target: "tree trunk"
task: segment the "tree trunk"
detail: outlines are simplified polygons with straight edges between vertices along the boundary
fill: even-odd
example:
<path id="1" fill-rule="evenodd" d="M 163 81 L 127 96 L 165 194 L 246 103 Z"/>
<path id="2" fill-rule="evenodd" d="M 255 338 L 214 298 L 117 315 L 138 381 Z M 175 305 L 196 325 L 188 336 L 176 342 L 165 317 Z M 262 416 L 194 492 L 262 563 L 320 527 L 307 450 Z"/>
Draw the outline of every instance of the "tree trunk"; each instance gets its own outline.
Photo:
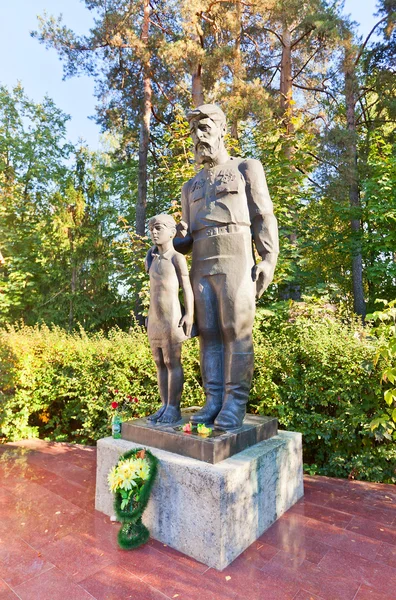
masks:
<path id="1" fill-rule="evenodd" d="M 143 106 L 139 140 L 139 159 L 138 182 L 138 198 L 136 208 L 136 221 L 135 226 L 137 235 L 145 236 L 146 209 L 147 201 L 147 167 L 150 132 L 150 123 L 152 103 L 152 89 L 150 73 L 150 57 L 148 51 L 149 21 L 150 17 L 150 7 L 149 0 L 144 0 L 144 8 L 142 32 L 141 38 L 143 43 L 146 47 L 145 51 L 146 53 L 143 59 L 143 71 L 144 75 L 143 82 Z"/>
<path id="2" fill-rule="evenodd" d="M 292 135 L 294 132 L 294 127 L 292 121 L 293 112 L 292 105 L 292 50 L 291 33 L 285 25 L 282 34 L 282 40 L 283 44 L 282 49 L 280 83 L 280 107 L 284 125 L 287 135 Z M 289 159 L 291 156 L 291 145 L 287 143 L 286 150 Z"/>
<path id="3" fill-rule="evenodd" d="M 241 58 L 241 52 L 240 45 L 241 47 L 242 25 L 242 9 L 241 2 L 237 0 L 236 5 L 236 12 L 237 34 L 235 40 L 235 55 L 234 59 L 233 82 L 232 87 L 233 95 L 238 95 L 238 81 L 241 76 L 242 63 Z M 235 114 L 231 123 L 231 137 L 237 141 L 239 140 L 238 131 L 238 118 Z"/>
<path id="4" fill-rule="evenodd" d="M 294 132 L 294 126 L 292 121 L 293 115 L 292 74 L 292 47 L 291 32 L 285 24 L 282 33 L 282 50 L 280 80 L 280 106 L 284 128 L 284 154 L 290 165 L 290 176 L 293 177 L 293 145 L 292 140 Z M 297 301 L 301 300 L 301 287 L 299 281 L 292 281 L 279 287 L 279 297 L 282 301 L 291 299 Z M 288 236 L 289 241 L 292 246 L 297 246 L 298 241 L 296 232 L 291 232 Z M 297 215 L 293 213 L 292 217 L 295 221 Z M 298 264 L 295 269 L 298 271 Z"/>
<path id="5" fill-rule="evenodd" d="M 366 313 L 366 307 L 364 298 L 363 275 L 363 266 L 361 244 L 361 204 L 359 190 L 358 178 L 356 116 L 355 112 L 356 108 L 356 77 L 354 61 L 354 53 L 351 48 L 346 48 L 345 53 L 344 67 L 345 83 L 345 94 L 347 125 L 348 136 L 347 134 L 346 163 L 347 167 L 346 172 L 349 190 L 349 202 L 351 210 L 351 217 L 350 221 L 352 246 L 351 250 L 352 268 L 352 283 L 355 312 L 364 318 Z"/>
<path id="6" fill-rule="evenodd" d="M 192 101 L 194 108 L 204 104 L 204 99 L 202 79 L 202 63 L 197 62 L 195 69 L 192 74 Z M 204 48 L 204 38 L 197 22 L 194 27 L 195 27 L 195 31 L 192 36 L 192 38 L 199 48 L 202 49 Z M 198 18 L 201 16 L 197 13 Z M 202 19 L 202 12 L 201 17 Z"/>
<path id="7" fill-rule="evenodd" d="M 74 301 L 77 285 L 77 270 L 75 262 L 74 251 L 74 234 L 72 228 L 68 228 L 68 234 L 70 247 L 71 267 L 70 295 L 69 306 L 69 313 L 68 322 L 69 332 L 71 332 L 73 328 L 74 320 Z"/>
<path id="8" fill-rule="evenodd" d="M 202 65 L 198 64 L 196 70 L 192 75 L 192 97 L 193 105 L 195 108 L 203 104 L 204 104 L 204 100 L 202 82 Z"/>

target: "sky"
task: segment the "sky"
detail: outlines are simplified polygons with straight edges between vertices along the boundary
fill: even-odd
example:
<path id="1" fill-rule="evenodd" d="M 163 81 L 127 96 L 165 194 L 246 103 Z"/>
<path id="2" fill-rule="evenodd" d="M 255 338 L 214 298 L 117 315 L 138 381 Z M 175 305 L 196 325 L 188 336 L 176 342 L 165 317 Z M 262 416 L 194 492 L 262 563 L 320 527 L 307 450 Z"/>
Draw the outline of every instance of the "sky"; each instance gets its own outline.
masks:
<path id="1" fill-rule="evenodd" d="M 52 98 L 58 107 L 71 116 L 67 130 L 69 139 L 75 144 L 81 138 L 93 149 L 98 148 L 100 143 L 100 129 L 91 118 L 95 113 L 94 80 L 87 76 L 74 77 L 63 82 L 62 65 L 55 50 L 47 48 L 29 35 L 31 31 L 37 28 L 37 15 L 46 14 L 56 16 L 62 13 L 65 24 L 80 35 L 88 32 L 93 20 L 93 15 L 85 6 L 85 2 L 78 0 L 11 0 L 7 2 L 3 0 L 0 10 L 0 54 L 3 58 L 0 65 L 0 84 L 11 87 L 21 82 L 28 97 L 38 103 L 46 94 Z M 377 20 L 373 15 L 376 11 L 376 0 L 345 0 L 344 14 L 350 14 L 353 20 L 357 22 L 359 33 L 363 36 L 367 35 Z"/>

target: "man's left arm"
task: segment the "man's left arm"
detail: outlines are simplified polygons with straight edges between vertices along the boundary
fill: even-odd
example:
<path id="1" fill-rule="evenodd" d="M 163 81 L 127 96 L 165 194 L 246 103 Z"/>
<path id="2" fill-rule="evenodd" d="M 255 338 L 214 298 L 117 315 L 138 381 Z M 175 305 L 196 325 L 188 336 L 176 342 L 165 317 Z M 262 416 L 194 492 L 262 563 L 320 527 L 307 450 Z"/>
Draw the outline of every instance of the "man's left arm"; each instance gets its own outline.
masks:
<path id="1" fill-rule="evenodd" d="M 252 273 L 252 277 L 256 284 L 256 297 L 260 298 L 263 293 L 272 282 L 279 252 L 279 245 L 277 220 L 273 211 L 273 205 L 269 193 L 263 168 L 260 162 L 254 159 L 247 159 L 244 164 L 243 174 L 246 182 L 246 191 L 254 242 L 261 259 L 259 263 L 253 267 Z"/>

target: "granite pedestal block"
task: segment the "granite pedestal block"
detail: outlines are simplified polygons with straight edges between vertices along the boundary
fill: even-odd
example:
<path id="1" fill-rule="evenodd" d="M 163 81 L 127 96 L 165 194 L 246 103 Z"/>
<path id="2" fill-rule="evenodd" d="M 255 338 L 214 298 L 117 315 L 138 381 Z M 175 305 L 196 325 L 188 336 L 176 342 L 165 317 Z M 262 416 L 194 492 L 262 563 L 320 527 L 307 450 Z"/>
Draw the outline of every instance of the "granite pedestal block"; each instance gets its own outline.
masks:
<path id="1" fill-rule="evenodd" d="M 302 445 L 301 434 L 292 432 L 278 432 L 278 434 L 216 464 L 209 464 L 199 460 L 147 446 L 150 451 L 159 459 L 158 475 L 143 519 L 152 537 L 211 567 L 221 570 L 225 568 L 303 495 Z M 113 506 L 113 497 L 108 488 L 107 477 L 110 470 L 117 462 L 120 455 L 141 445 L 124 439 L 102 438 L 97 445 L 96 509 L 110 516 L 114 515 Z"/>

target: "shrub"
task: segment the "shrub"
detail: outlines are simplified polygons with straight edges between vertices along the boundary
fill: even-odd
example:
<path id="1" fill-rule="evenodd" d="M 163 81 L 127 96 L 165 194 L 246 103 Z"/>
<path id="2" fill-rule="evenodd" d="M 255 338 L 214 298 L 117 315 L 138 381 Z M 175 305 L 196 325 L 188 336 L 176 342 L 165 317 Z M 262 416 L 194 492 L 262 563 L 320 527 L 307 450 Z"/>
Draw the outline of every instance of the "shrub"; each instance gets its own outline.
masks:
<path id="1" fill-rule="evenodd" d="M 311 473 L 340 477 L 348 477 L 391 482 L 395 481 L 395 468 L 396 452 L 393 444 L 384 444 L 373 435 L 368 426 L 382 405 L 381 368 L 374 362 L 378 343 L 369 327 L 364 328 L 359 321 L 352 318 L 348 319 L 339 314 L 334 306 L 312 302 L 293 303 L 286 309 L 284 304 L 271 312 L 259 309 L 255 329 L 256 367 L 250 402 L 250 411 L 262 414 L 270 414 L 278 417 L 280 425 L 287 429 L 299 431 L 303 434 L 304 446 L 304 460 L 307 470 Z"/>
<path id="2" fill-rule="evenodd" d="M 395 482 L 396 449 L 394 443 L 373 429 L 372 424 L 384 411 L 384 391 L 381 376 L 386 366 L 384 357 L 376 357 L 386 342 L 386 332 L 368 326 L 363 328 L 360 322 L 344 315 L 333 306 L 307 299 L 304 303 L 280 303 L 267 310 L 259 307 L 254 330 L 255 352 L 255 371 L 248 409 L 252 412 L 276 416 L 282 428 L 299 431 L 303 434 L 305 468 L 308 472 L 339 477 L 351 477 L 376 481 Z M 156 380 L 156 371 L 145 331 L 138 327 L 126 333 L 114 328 L 108 335 L 79 333 L 69 334 L 57 328 L 19 326 L 0 331 L 0 414 L 2 435 L 9 440 L 32 436 L 46 437 L 54 440 L 90 443 L 110 433 L 111 401 L 118 400 L 125 409 L 124 418 L 140 417 L 155 412 L 159 402 Z M 198 342 L 194 338 L 183 345 L 183 362 L 185 381 L 182 403 L 185 407 L 200 404 L 204 401 L 200 378 Z M 128 397 L 138 398 L 138 403 L 128 401 Z"/>
<path id="3" fill-rule="evenodd" d="M 376 311 L 371 315 L 366 316 L 369 320 L 373 321 L 375 325 L 372 329 L 372 333 L 378 338 L 378 344 L 374 361 L 376 365 L 379 361 L 382 371 L 381 381 L 384 387 L 383 394 L 383 402 L 378 411 L 374 416 L 368 427 L 374 434 L 376 439 L 380 441 L 386 440 L 396 442 L 396 328 L 396 300 L 388 302 L 381 300 L 386 306 L 382 311 Z"/>
<path id="4" fill-rule="evenodd" d="M 128 334 L 113 328 L 106 338 L 102 333 L 87 335 L 82 329 L 79 333 L 69 334 L 58 328 L 20 326 L 0 331 L 0 418 L 2 435 L 9 440 L 38 436 L 61 441 L 74 441 L 82 443 L 90 443 L 109 434 L 112 401 L 137 397 L 138 403 L 131 401 L 123 418 L 142 417 L 155 411 L 159 402 L 156 379 L 156 371 L 145 332 L 137 327 Z M 190 405 L 202 401 L 202 391 L 199 384 L 199 361 L 196 339 L 185 344 L 184 355 L 184 368 L 186 375 L 185 404 Z"/>

